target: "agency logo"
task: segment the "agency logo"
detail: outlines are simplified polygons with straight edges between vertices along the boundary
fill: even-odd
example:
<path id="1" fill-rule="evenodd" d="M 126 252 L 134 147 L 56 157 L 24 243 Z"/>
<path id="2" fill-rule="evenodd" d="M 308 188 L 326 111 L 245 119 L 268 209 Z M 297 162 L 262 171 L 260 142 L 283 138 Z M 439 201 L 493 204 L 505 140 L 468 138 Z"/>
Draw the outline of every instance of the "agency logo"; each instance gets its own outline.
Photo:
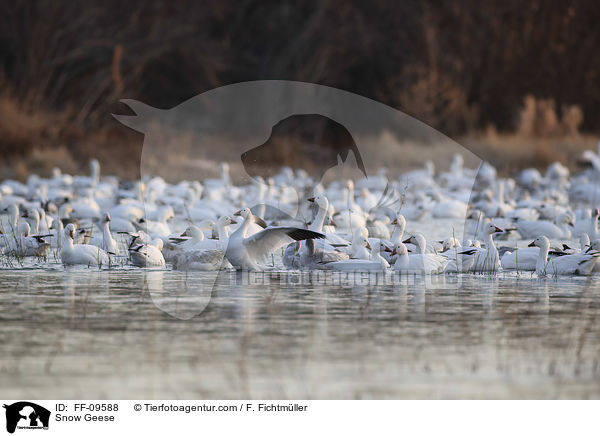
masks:
<path id="1" fill-rule="evenodd" d="M 14 433 L 16 429 L 22 430 L 23 429 L 29 430 L 36 429 L 48 429 L 51 411 L 35 403 L 25 401 L 21 401 L 8 405 L 2 405 L 6 410 L 6 429 L 10 434 Z"/>
<path id="2" fill-rule="evenodd" d="M 362 192 L 371 189 L 378 194 L 368 207 L 370 215 L 394 220 L 399 211 L 408 216 L 426 213 L 425 207 L 416 210 L 410 203 L 429 204 L 428 197 L 440 197 L 428 183 L 434 175 L 433 159 L 448 163 L 457 155 L 443 185 L 462 203 L 468 202 L 476 173 L 462 170 L 463 156 L 476 166 L 482 161 L 459 144 L 429 126 L 402 112 L 378 102 L 343 90 L 312 83 L 275 80 L 260 80 L 232 84 L 207 91 L 168 109 L 159 109 L 132 99 L 121 100 L 134 114 L 113 116 L 121 123 L 144 134 L 140 171 L 146 198 L 170 197 L 162 177 L 183 180 L 203 180 L 202 185 L 186 182 L 177 186 L 186 190 L 184 205 L 173 204 L 190 224 L 200 225 L 215 217 L 206 204 L 221 204 L 225 194 L 264 221 L 294 223 L 295 227 L 306 228 L 314 210 L 308 203 L 315 193 L 332 183 L 337 183 L 335 192 L 341 192 L 336 205 L 326 206 L 328 223 L 350 233 L 360 218 L 354 214 L 338 214 L 333 207 L 350 210 L 351 205 L 342 202 L 353 195 L 355 185 Z M 153 301 L 158 308 L 179 319 L 190 319 L 207 308 L 216 285 L 227 278 L 226 246 L 208 259 L 202 258 L 193 261 L 209 271 L 199 276 L 190 274 L 177 292 L 165 292 L 160 272 L 153 271 L 146 274 L 145 283 Z M 404 173 L 415 166 L 424 166 L 388 183 L 385 167 L 403 168 Z M 223 162 L 220 179 L 212 179 L 217 162 Z M 303 173 L 298 182 L 289 183 L 295 176 L 292 168 Z M 456 228 L 455 238 L 462 240 L 463 228 Z M 236 186 L 249 186 L 248 191 L 240 191 Z M 282 162 L 291 166 L 281 171 Z M 257 194 L 244 197 L 249 190 Z"/>

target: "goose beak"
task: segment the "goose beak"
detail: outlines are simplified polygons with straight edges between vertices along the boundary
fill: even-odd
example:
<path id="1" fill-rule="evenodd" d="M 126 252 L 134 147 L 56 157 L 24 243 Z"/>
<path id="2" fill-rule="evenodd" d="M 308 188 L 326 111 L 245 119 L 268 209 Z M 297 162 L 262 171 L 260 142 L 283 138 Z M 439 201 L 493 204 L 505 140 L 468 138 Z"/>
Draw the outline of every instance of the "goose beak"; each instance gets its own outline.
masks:
<path id="1" fill-rule="evenodd" d="M 391 223 L 392 225 L 396 225 L 398 224 L 398 220 L 396 219 L 394 219 Z"/>
<path id="2" fill-rule="evenodd" d="M 394 251 L 387 246 L 384 246 L 384 251 L 387 252 L 391 253 Z"/>
<path id="3" fill-rule="evenodd" d="M 530 247 L 535 247 L 535 241 L 533 241 L 527 246 Z"/>
<path id="4" fill-rule="evenodd" d="M 336 222 L 332 219 L 330 219 L 330 225 L 335 226 L 333 227 L 337 227 L 338 226 Z"/>
<path id="5" fill-rule="evenodd" d="M 232 215 L 237 216 L 241 216 L 241 210 L 239 210 L 237 211 Z"/>
<path id="6" fill-rule="evenodd" d="M 188 236 L 187 229 L 179 236 L 183 237 Z"/>
<path id="7" fill-rule="evenodd" d="M 496 226 L 495 227 L 495 233 L 503 233 L 504 231 L 504 230 Z"/>
<path id="8" fill-rule="evenodd" d="M 404 244 L 410 243 L 411 241 L 411 237 L 408 238 L 403 241 Z"/>
<path id="9" fill-rule="evenodd" d="M 590 247 L 589 245 L 588 248 L 585 252 L 586 253 L 590 252 L 592 249 L 591 245 Z"/>
<path id="10" fill-rule="evenodd" d="M 28 217 L 28 213 L 26 212 L 22 212 L 21 217 L 27 218 Z"/>
<path id="11" fill-rule="evenodd" d="M 569 221 L 568 224 L 569 226 L 574 227 L 574 226 L 573 222 Z"/>
<path id="12" fill-rule="evenodd" d="M 313 203 L 314 203 L 315 199 L 314 197 L 311 197 L 306 200 Z"/>
<path id="13" fill-rule="evenodd" d="M 392 256 L 397 254 L 397 252 L 395 249 L 391 251 L 391 254 Z"/>
<path id="14" fill-rule="evenodd" d="M 231 219 L 231 224 L 237 224 L 237 221 L 235 219 Z"/>
<path id="15" fill-rule="evenodd" d="M 367 241 L 366 246 L 368 249 L 372 249 L 371 245 L 370 245 L 369 241 Z"/>

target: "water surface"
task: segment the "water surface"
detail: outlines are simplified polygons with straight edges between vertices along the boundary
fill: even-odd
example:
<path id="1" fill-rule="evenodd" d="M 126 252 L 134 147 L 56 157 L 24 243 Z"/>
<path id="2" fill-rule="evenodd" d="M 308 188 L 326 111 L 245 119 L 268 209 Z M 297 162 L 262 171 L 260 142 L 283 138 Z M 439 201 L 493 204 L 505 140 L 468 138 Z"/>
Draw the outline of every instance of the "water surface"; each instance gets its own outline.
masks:
<path id="1" fill-rule="evenodd" d="M 24 269 L 0 270 L 0 369 L 3 398 L 200 398 L 205 399 L 268 398 L 600 398 L 600 321 L 600 290 L 594 278 L 537 279 L 529 274 L 500 274 L 494 278 L 476 275 L 442 276 L 429 281 L 421 277 L 380 284 L 323 283 L 322 279 L 294 273 L 278 278 L 275 273 L 262 281 L 240 276 L 233 272 L 187 274 L 166 270 L 63 268 L 53 262 Z"/>

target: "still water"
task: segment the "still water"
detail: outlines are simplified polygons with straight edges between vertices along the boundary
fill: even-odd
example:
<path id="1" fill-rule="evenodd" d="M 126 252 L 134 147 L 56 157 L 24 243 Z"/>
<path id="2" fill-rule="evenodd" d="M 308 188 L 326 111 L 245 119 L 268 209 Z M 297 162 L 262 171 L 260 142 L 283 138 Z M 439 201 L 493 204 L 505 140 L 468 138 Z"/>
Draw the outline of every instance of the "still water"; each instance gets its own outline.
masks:
<path id="1" fill-rule="evenodd" d="M 122 268 L 102 271 L 45 264 L 39 267 L 0 270 L 0 396 L 7 398 L 55 398 L 110 399 L 114 398 L 249 399 L 472 398 L 600 398 L 600 289 L 597 278 L 538 279 L 528 274 L 501 274 L 493 278 L 475 275 L 443 276 L 429 280 L 419 277 L 391 282 L 330 281 L 296 273 L 249 278 L 232 272 L 187 274 L 170 270 L 150 271 Z"/>

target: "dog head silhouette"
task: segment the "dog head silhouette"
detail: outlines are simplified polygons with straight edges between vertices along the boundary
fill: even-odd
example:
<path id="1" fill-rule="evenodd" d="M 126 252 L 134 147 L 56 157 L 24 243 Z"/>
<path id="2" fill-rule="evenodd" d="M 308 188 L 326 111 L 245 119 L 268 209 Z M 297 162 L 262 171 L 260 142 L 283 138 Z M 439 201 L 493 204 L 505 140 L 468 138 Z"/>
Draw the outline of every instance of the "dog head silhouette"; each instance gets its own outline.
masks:
<path id="1" fill-rule="evenodd" d="M 20 420 L 26 419 L 26 423 L 21 424 L 24 426 L 39 427 L 41 422 L 41 427 L 47 428 L 49 425 L 49 421 L 51 412 L 43 407 L 31 402 L 22 401 L 7 405 L 2 405 L 6 410 L 6 428 L 9 434 L 14 432 Z"/>

